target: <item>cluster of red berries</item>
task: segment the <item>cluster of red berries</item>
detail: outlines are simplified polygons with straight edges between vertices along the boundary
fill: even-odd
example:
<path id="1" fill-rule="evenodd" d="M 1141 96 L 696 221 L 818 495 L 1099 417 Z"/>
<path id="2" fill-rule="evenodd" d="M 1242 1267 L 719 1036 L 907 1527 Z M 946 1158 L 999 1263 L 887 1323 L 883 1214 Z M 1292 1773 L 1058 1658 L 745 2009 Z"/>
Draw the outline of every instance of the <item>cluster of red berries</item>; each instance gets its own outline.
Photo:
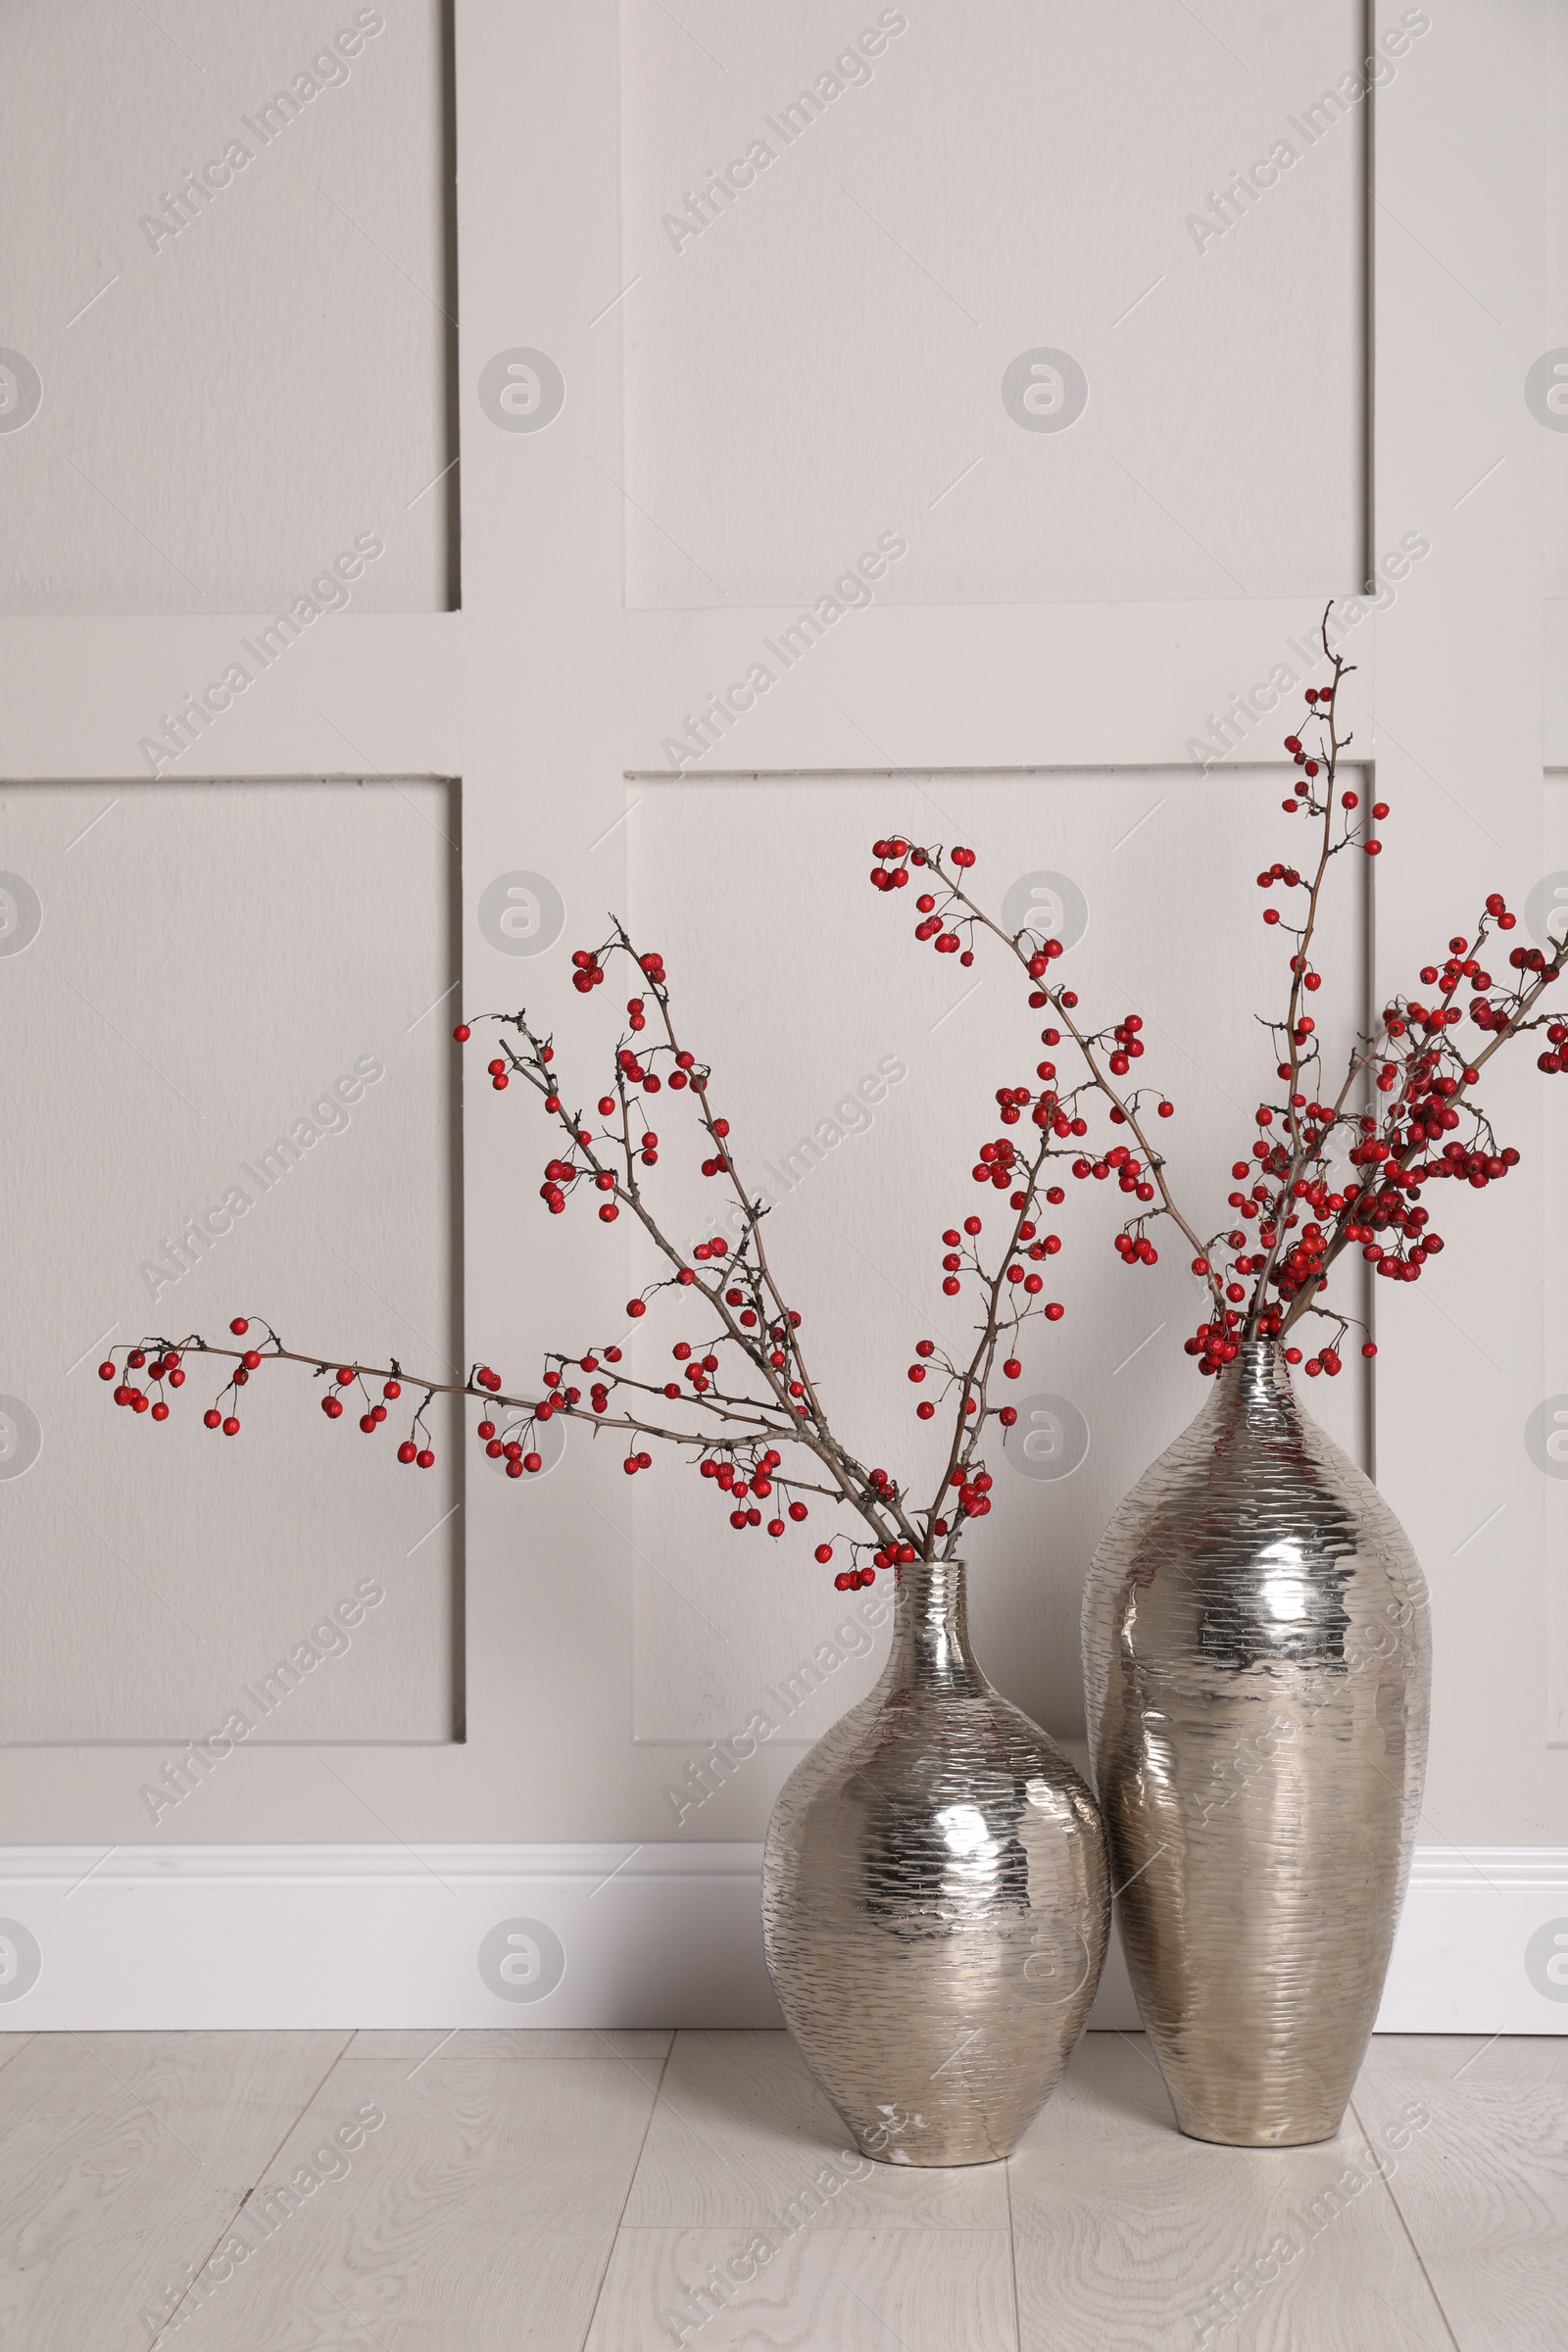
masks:
<path id="1" fill-rule="evenodd" d="M 999 1191 L 1009 1191 L 1016 1181 L 1015 1172 L 1019 1162 L 1019 1155 L 1013 1143 L 1007 1137 L 982 1144 L 978 1152 L 977 1160 L 971 1171 L 973 1182 L 990 1184 Z M 1027 1090 L 1019 1090 L 1026 1102 L 1028 1099 Z"/>
<path id="2" fill-rule="evenodd" d="M 775 1475 L 783 1460 L 776 1448 L 768 1447 L 744 1466 L 727 1455 L 705 1454 L 698 1465 L 702 1478 L 713 1481 L 732 1507 L 729 1514 L 730 1525 L 739 1532 L 764 1524 L 760 1504 L 769 1501 L 775 1494 Z M 774 1502 L 773 1513 L 766 1521 L 766 1533 L 775 1540 L 786 1532 L 786 1523 Z M 798 1498 L 788 1504 L 788 1519 L 799 1524 L 808 1516 L 808 1506 Z"/>
<path id="3" fill-rule="evenodd" d="M 388 1405 L 398 1400 L 403 1394 L 401 1381 L 394 1376 L 384 1380 L 381 1395 L 384 1400 L 368 1404 L 359 1417 L 359 1426 L 363 1434 L 373 1435 L 388 1417 Z M 416 1436 L 412 1435 L 401 1442 L 396 1455 L 400 1463 L 428 1469 L 434 1466 L 435 1453 L 428 1444 L 421 1445 Z M 333 1420 L 343 1417 L 344 1406 L 341 1396 L 330 1391 L 321 1399 L 322 1414 Z M 337 1387 L 346 1390 L 359 1382 L 364 1393 L 363 1376 L 353 1367 L 339 1366 L 334 1376 Z M 248 1353 L 246 1363 L 252 1361 Z"/>
<path id="4" fill-rule="evenodd" d="M 988 1515 L 992 1507 L 990 1496 L 993 1481 L 989 1472 L 982 1468 L 977 1470 L 961 1470 L 954 1473 L 951 1484 L 957 1491 L 960 1509 L 967 1517 L 978 1518 Z"/>
<path id="5" fill-rule="evenodd" d="M 1118 1144 L 1107 1150 L 1103 1156 L 1093 1160 L 1085 1156 L 1076 1157 L 1071 1164 L 1074 1178 L 1103 1181 L 1113 1175 L 1117 1176 L 1119 1192 L 1150 1203 L 1155 1199 L 1155 1190 L 1137 1155 L 1128 1147 Z"/>
<path id="6" fill-rule="evenodd" d="M 874 1585 L 878 1569 L 902 1570 L 903 1566 L 912 1564 L 918 1556 L 914 1545 L 908 1541 L 881 1545 L 873 1551 L 871 1565 L 854 1566 L 835 1575 L 834 1584 L 838 1591 L 852 1591 Z M 868 1482 L 881 1499 L 896 1499 L 897 1492 L 884 1470 L 874 1469 L 869 1475 Z M 825 1544 L 817 1546 L 815 1557 L 824 1564 L 833 1557 L 832 1545 Z M 946 1533 L 945 1523 L 939 1522 L 937 1532 Z"/>
<path id="7" fill-rule="evenodd" d="M 922 868 L 933 862 L 936 854 L 912 846 L 902 837 L 889 837 L 873 842 L 873 855 L 879 861 L 870 874 L 871 885 L 883 891 L 906 887 L 910 879 L 910 867 Z M 961 966 L 967 968 L 973 965 L 974 954 L 958 931 L 946 925 L 935 895 L 928 891 L 920 893 L 915 904 L 920 919 L 913 935 L 923 943 L 930 942 L 938 954 L 957 955 Z M 960 846 L 951 852 L 953 863 L 962 869 L 975 864 L 976 853 Z M 972 931 L 972 920 L 964 927 Z"/>
<path id="8" fill-rule="evenodd" d="M 525 1474 L 536 1474 L 542 1469 L 542 1455 L 531 1447 L 525 1450 L 522 1441 L 516 1438 L 503 1439 L 494 1420 L 487 1414 L 477 1424 L 476 1437 L 488 1458 L 505 1461 L 507 1476 L 515 1478 Z"/>
<path id="9" fill-rule="evenodd" d="M 156 1398 L 136 1384 L 119 1377 L 118 1368 L 113 1359 L 107 1359 L 98 1366 L 99 1378 L 105 1382 L 117 1381 L 113 1394 L 114 1402 L 138 1414 L 149 1413 L 153 1421 L 161 1423 L 169 1418 L 170 1406 L 162 1396 Z M 168 1348 L 157 1350 L 150 1359 L 146 1350 L 136 1348 L 126 1353 L 126 1370 L 146 1370 L 150 1382 L 161 1385 L 165 1383 L 175 1389 L 183 1385 L 186 1376 L 177 1349 Z"/>

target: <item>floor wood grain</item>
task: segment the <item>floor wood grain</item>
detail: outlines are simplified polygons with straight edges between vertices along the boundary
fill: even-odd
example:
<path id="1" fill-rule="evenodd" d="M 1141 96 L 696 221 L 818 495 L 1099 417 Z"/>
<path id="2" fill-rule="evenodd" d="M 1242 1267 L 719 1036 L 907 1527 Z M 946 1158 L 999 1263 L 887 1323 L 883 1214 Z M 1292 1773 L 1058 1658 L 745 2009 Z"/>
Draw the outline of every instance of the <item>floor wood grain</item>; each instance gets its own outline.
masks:
<path id="1" fill-rule="evenodd" d="M 1349 2123 L 1335 2142 L 1299 2149 L 1246 2150 L 1213 2146 L 1182 2137 L 1142 2034 L 1096 2034 L 1081 2043 L 1061 2087 L 1009 2165 L 1022 2352 L 1087 2352 L 1109 2344 L 1143 2352 L 1177 2344 L 1244 2352 L 1352 2352 L 1445 2341 L 1443 2317 L 1362 2133 Z"/>
<path id="2" fill-rule="evenodd" d="M 348 2039 L 347 2034 L 285 2034 L 261 2035 L 35 2035 L 0 2072 L 0 2342 L 22 2346 L 147 2347 L 185 2278 L 185 2266 L 202 2264 L 223 2224 L 308 2105 Z"/>
<path id="3" fill-rule="evenodd" d="M 373 2352 L 554 2352 L 582 2344 L 659 2087 L 657 2063 L 646 2078 L 624 2062 L 549 2058 L 530 2063 L 441 2054 L 412 2072 L 402 2058 L 357 2058 L 351 2052 L 338 2065 L 234 2217 L 229 2236 L 248 2251 L 204 2296 L 200 2342 L 211 2352 L 313 2352 L 327 2346 Z"/>
<path id="4" fill-rule="evenodd" d="M 1376 2037 L 1356 2089 L 1355 2104 L 1370 2132 L 1390 2149 L 1390 2189 L 1463 2352 L 1559 2352 L 1568 2338 L 1568 2049 L 1560 2038 Z"/>
<path id="5" fill-rule="evenodd" d="M 545 2058 L 632 2059 L 657 2066 L 669 2052 L 674 2030 L 631 2029 L 523 2029 L 437 2030 L 362 2030 L 355 2034 L 350 2053 L 356 2057 L 408 2058 L 411 2064 L 441 2050 L 469 2057 L 535 2060 Z"/>
<path id="6" fill-rule="evenodd" d="M 859 2163 L 785 2034 L 749 2033 L 461 2032 L 0 2036 L 0 2345 L 50 2352 L 1563 2352 L 1568 2323 L 1568 2039 L 1375 2038 L 1341 2138 L 1304 2150 L 1232 2151 L 1182 2139 L 1142 2034 L 1093 2034 L 1079 2046 L 1060 2088 L 1009 2164 L 941 2173 Z"/>
<path id="7" fill-rule="evenodd" d="M 1008 2237 L 1004 2230 L 807 2230 L 776 2239 L 744 2230 L 622 2230 L 586 2352 L 666 2352 L 682 2341 L 714 2352 L 1016 2352 Z"/>

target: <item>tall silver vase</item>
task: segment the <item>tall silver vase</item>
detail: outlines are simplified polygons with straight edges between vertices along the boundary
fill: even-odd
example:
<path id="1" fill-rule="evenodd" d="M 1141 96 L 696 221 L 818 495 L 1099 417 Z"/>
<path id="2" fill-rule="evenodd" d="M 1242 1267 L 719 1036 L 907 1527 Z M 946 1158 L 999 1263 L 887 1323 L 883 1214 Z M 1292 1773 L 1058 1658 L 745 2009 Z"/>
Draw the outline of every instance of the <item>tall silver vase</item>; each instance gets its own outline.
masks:
<path id="1" fill-rule="evenodd" d="M 784 2015 L 812 2072 L 866 2155 L 895 2163 L 956 2167 L 1004 2158 L 1054 2086 L 1093 2003 L 1109 1931 L 1109 1882 L 1103 1836 L 1089 1787 L 1050 1738 L 990 1687 L 969 1649 L 962 1564 L 919 1561 L 901 1570 L 891 1655 L 878 1687 L 829 1731 L 789 1777 L 771 1818 L 764 1858 L 763 1918 L 767 1961 Z"/>
<path id="2" fill-rule="evenodd" d="M 1084 1648 L 1092 1758 L 1113 1858 L 1122 1937 L 1140 2008 L 1184 2132 L 1205 2140 L 1252 2146 L 1311 2143 L 1336 2133 L 1374 2025 L 1406 1882 L 1424 1774 L 1430 1685 L 1430 1633 L 1426 1582 L 1403 1532 L 1374 1486 L 1299 1407 L 1277 1342 L 1244 1346 L 1202 1411 L 1120 1504 L 1095 1556 L 1084 1601 Z"/>

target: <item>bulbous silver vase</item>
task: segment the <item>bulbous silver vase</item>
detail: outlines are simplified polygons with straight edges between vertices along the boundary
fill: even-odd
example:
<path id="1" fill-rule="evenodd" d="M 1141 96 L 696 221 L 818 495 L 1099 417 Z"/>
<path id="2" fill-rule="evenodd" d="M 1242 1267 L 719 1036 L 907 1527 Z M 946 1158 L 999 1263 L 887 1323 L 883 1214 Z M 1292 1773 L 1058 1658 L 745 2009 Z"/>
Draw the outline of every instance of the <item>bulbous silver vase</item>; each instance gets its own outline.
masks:
<path id="1" fill-rule="evenodd" d="M 919 1561 L 901 1569 L 891 1654 L 877 1688 L 839 1721 L 796 1768 L 777 1799 L 763 1856 L 763 1923 L 767 1962 L 784 2016 L 811 2071 L 865 2154 L 880 2161 L 941 2168 L 1004 2158 L 1054 2086 L 1093 2003 L 1109 1932 L 1109 1877 L 1102 1830 L 1089 1787 L 1049 1737 L 991 1688 L 969 1649 L 962 1564 Z"/>
<path id="2" fill-rule="evenodd" d="M 1278 1343 L 1245 1345 L 1202 1411 L 1123 1500 L 1099 1546 L 1086 1590 L 1083 1626 L 1091 1754 L 1112 1854 L 1122 1938 L 1140 2009 L 1184 2133 L 1228 2145 L 1297 2145 L 1337 2132 L 1375 2021 L 1407 1878 L 1425 1768 L 1431 1665 L 1427 1586 L 1406 1537 L 1379 1492 L 1299 1406 Z"/>

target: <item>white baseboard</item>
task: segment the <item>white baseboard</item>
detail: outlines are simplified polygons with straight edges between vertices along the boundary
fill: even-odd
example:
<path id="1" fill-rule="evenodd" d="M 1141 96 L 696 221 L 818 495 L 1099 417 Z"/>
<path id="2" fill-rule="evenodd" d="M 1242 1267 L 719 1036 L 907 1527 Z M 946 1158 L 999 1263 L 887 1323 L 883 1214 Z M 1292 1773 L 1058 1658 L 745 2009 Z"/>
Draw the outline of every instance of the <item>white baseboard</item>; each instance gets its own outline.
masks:
<path id="1" fill-rule="evenodd" d="M 763 1965 L 759 1911 L 760 1848 L 752 1843 L 640 1846 L 295 1846 L 0 1849 L 0 2032 L 397 2027 L 771 2026 L 780 2023 Z M 1427 1848 L 1418 1850 L 1378 2031 L 1541 2034 L 1568 2033 L 1568 1983 L 1550 1992 L 1539 1946 L 1568 1951 L 1568 1848 Z M 1091 2025 L 1129 2029 L 1138 2023 L 1119 1948 L 1114 1946 Z M 515 1994 L 498 1990 L 496 1954 L 516 1920 L 544 1928 L 542 1939 L 519 1928 L 506 1967 Z M 551 1937 L 559 1941 L 564 1968 L 542 1997 L 530 1997 L 555 1973 Z M 488 1982 L 480 1967 L 480 1946 L 495 1930 Z"/>

